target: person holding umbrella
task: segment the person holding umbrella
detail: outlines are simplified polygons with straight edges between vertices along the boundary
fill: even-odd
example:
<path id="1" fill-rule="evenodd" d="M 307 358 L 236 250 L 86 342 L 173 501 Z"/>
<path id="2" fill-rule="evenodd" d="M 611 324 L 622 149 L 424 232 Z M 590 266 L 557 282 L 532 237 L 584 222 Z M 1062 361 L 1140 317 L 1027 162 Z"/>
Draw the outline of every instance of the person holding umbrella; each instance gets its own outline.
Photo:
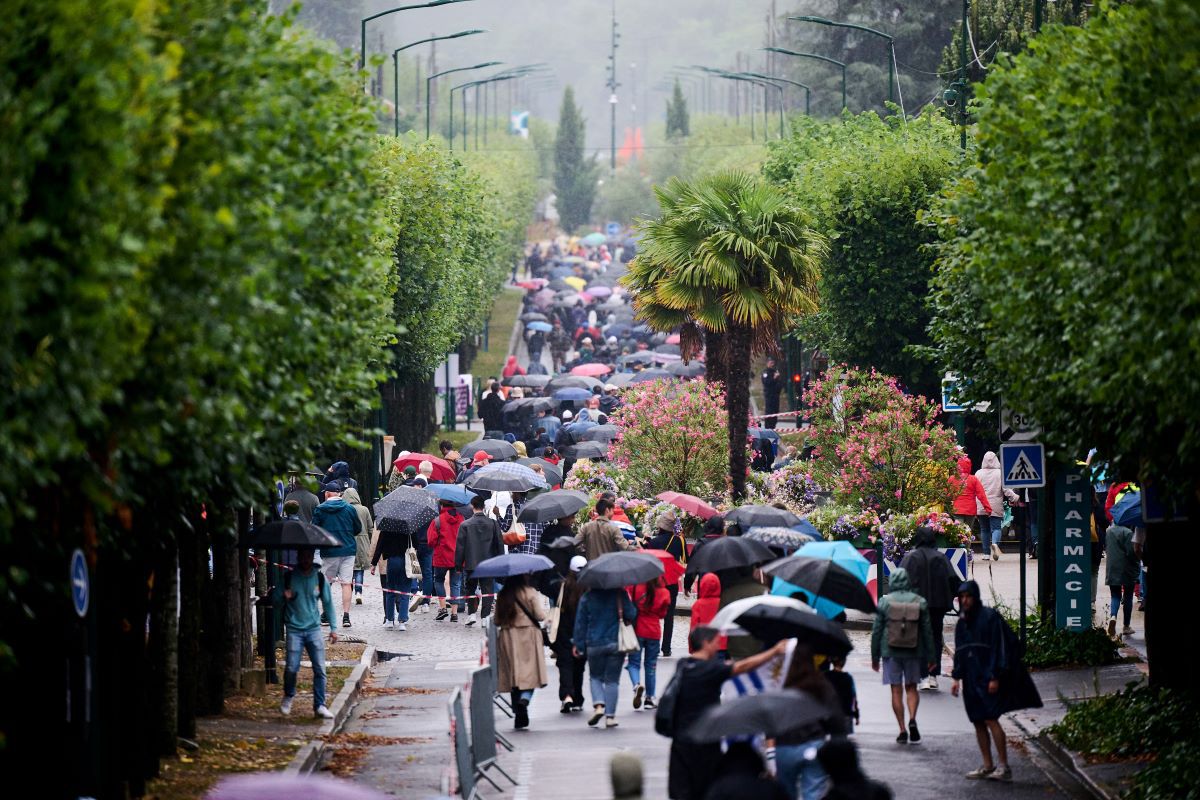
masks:
<path id="1" fill-rule="evenodd" d="M 404 520 L 388 519 L 381 521 L 378 527 L 379 533 L 371 558 L 371 572 L 373 576 L 382 559 L 385 568 L 381 580 L 384 585 L 384 628 L 405 631 L 410 609 L 407 595 L 414 589 L 414 580 L 407 577 L 405 553 L 411 544 L 410 528 Z"/>
<path id="2" fill-rule="evenodd" d="M 313 567 L 314 551 L 311 547 L 298 548 L 296 568 L 285 575 L 284 602 L 284 621 L 286 625 L 286 658 L 284 676 L 284 695 L 280 710 L 283 715 L 289 715 L 295 694 L 302 649 L 307 653 L 313 668 L 314 716 L 327 719 L 334 717 L 325 704 L 326 681 L 324 640 L 321 633 L 321 616 L 317 608 L 318 599 L 326 616 L 332 620 L 333 603 L 329 586 L 321 572 Z M 331 628 L 328 642 L 336 643 L 338 634 Z"/>
<path id="3" fill-rule="evenodd" d="M 510 693 L 516 730 L 523 730 L 529 727 L 528 707 L 534 691 L 546 685 L 548 681 L 543 650 L 543 637 L 542 626 L 545 616 L 538 593 L 529 585 L 526 574 L 507 577 L 497 598 L 495 620 L 499 632 L 497 657 L 498 675 L 497 691 Z"/>
<path id="4" fill-rule="evenodd" d="M 829 736 L 845 735 L 850 731 L 841 710 L 841 702 L 835 689 L 816 667 L 813 650 L 806 644 L 800 641 L 793 650 L 783 688 L 807 692 L 829 707 L 828 718 L 788 732 L 776 738 L 776 769 L 778 779 L 791 800 L 819 800 L 824 796 L 828 781 L 828 777 L 816 757 L 817 752 Z"/>
<path id="5" fill-rule="evenodd" d="M 625 655 L 618 650 L 620 626 L 625 622 L 636 623 L 637 609 L 620 583 L 609 580 L 596 582 L 582 597 L 577 610 L 573 640 L 573 654 L 578 658 L 586 657 L 590 679 L 593 713 L 588 720 L 588 725 L 594 727 L 605 719 L 605 729 L 618 727 L 615 717 L 618 706 L 620 674 Z M 609 566 L 606 560 L 634 554 L 608 553 L 602 557 L 589 561 L 587 572 L 580 576 L 585 585 L 591 583 L 588 574 Z M 651 556 L 645 556 L 655 562 L 660 575 L 663 567 Z"/>

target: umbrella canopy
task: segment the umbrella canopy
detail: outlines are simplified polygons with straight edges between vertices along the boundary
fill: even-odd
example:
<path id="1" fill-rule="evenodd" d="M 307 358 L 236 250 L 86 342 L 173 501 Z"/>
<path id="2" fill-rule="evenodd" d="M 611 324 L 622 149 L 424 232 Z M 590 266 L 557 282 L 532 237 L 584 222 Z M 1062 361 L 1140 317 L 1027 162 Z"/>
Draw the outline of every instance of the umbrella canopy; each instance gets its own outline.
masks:
<path id="1" fill-rule="evenodd" d="M 551 379 L 549 376 L 543 375 L 528 374 L 526 375 L 516 375 L 503 379 L 502 384 L 511 387 L 534 388 L 542 388 L 546 386 Z"/>
<path id="2" fill-rule="evenodd" d="M 533 298 L 534 304 L 540 308 L 544 309 L 550 305 L 554 299 L 555 295 L 554 291 L 547 289 L 542 289 L 535 294 Z"/>
<path id="3" fill-rule="evenodd" d="M 699 743 L 716 742 L 729 737 L 747 737 L 759 735 L 777 737 L 824 720 L 837 712 L 808 692 L 792 689 L 780 689 L 742 696 L 713 706 L 707 710 L 682 734 L 685 739 Z"/>
<path id="4" fill-rule="evenodd" d="M 412 486 L 400 486 L 375 503 L 373 510 L 377 521 L 391 520 L 405 522 L 411 531 L 421 531 L 428 527 L 438 513 L 438 500 L 425 490 Z"/>
<path id="5" fill-rule="evenodd" d="M 301 798 L 308 800 L 388 800 L 389 796 L 356 782 L 319 775 L 291 775 L 273 772 L 262 772 L 224 777 L 205 796 L 206 800 L 297 800 Z"/>
<path id="6" fill-rule="evenodd" d="M 425 490 L 441 500 L 452 502 L 458 505 L 468 505 L 475 494 L 460 484 L 446 483 L 434 483 L 428 485 Z"/>
<path id="7" fill-rule="evenodd" d="M 538 572 L 554 568 L 553 562 L 546 556 L 522 553 L 509 553 L 487 559 L 479 563 L 475 570 L 470 572 L 471 578 L 502 578 Z"/>
<path id="8" fill-rule="evenodd" d="M 503 408 L 504 413 L 514 410 L 523 410 L 528 409 L 535 413 L 543 410 L 550 411 L 554 409 L 555 404 L 552 399 L 544 397 L 530 397 L 526 398 L 520 398 L 506 402 Z"/>
<path id="9" fill-rule="evenodd" d="M 609 424 L 603 424 L 591 428 L 584 433 L 583 438 L 585 442 L 593 441 L 606 443 L 616 438 L 619 432 L 619 428 L 615 425 Z"/>
<path id="10" fill-rule="evenodd" d="M 849 541 L 823 541 L 819 540 L 805 546 L 796 553 L 807 558 L 820 558 L 829 560 L 839 565 L 854 575 L 867 586 L 869 592 L 873 586 L 867 583 L 871 565 Z M 839 614 L 844 607 L 828 599 L 822 598 L 814 601 L 813 608 L 823 616 L 831 618 Z M 771 594 L 787 596 L 796 591 L 809 591 L 776 576 L 771 590 Z"/>
<path id="11" fill-rule="evenodd" d="M 632 384 L 647 382 L 658 380 L 672 380 L 676 377 L 670 373 L 660 369 L 648 369 L 634 375 L 630 382 Z"/>
<path id="12" fill-rule="evenodd" d="M 668 336 L 665 341 L 665 344 L 670 345 L 679 345 L 681 342 L 681 337 L 679 333 L 673 333 Z"/>
<path id="13" fill-rule="evenodd" d="M 821 534 L 807 518 L 801 518 L 799 522 L 791 527 L 792 530 L 811 537 L 814 541 L 818 541 L 822 539 Z"/>
<path id="14" fill-rule="evenodd" d="M 463 482 L 467 488 L 494 491 L 524 492 L 537 488 L 549 488 L 545 478 L 524 465 L 506 462 L 500 462 L 482 467 Z"/>
<path id="15" fill-rule="evenodd" d="M 559 266 L 552 269 L 549 273 L 552 279 L 556 279 L 574 276 L 574 270 L 569 266 Z"/>
<path id="16" fill-rule="evenodd" d="M 1143 516 L 1140 492 L 1128 492 L 1114 504 L 1111 510 L 1114 524 L 1132 528 L 1145 526 Z"/>
<path id="17" fill-rule="evenodd" d="M 654 351 L 661 354 L 678 355 L 680 354 L 680 348 L 678 344 L 662 344 L 655 347 Z"/>
<path id="18" fill-rule="evenodd" d="M 582 278 L 574 275 L 566 277 L 560 279 L 572 288 L 578 291 L 583 291 L 587 285 L 587 282 Z"/>
<path id="19" fill-rule="evenodd" d="M 788 638 L 795 638 L 811 647 L 814 652 L 835 657 L 845 656 L 853 647 L 840 625 L 806 608 L 802 610 L 786 606 L 758 605 L 742 612 L 734 620 L 738 627 L 766 643 L 772 643 Z"/>
<path id="20" fill-rule="evenodd" d="M 615 322 L 603 329 L 603 333 L 607 336 L 615 336 L 619 338 L 623 338 L 628 336 L 632 330 L 632 326 L 624 322 Z"/>
<path id="21" fill-rule="evenodd" d="M 781 438 L 778 432 L 772 429 L 755 427 L 747 427 L 748 435 L 757 439 L 766 439 L 777 445 L 781 442 Z"/>
<path id="22" fill-rule="evenodd" d="M 250 540 L 250 546 L 257 549 L 276 548 L 299 549 L 313 549 L 323 547 L 338 547 L 342 545 L 339 539 L 322 528 L 299 519 L 286 519 L 269 522 L 255 529 Z"/>
<path id="23" fill-rule="evenodd" d="M 666 365 L 665 370 L 670 374 L 679 377 L 698 377 L 702 376 L 706 373 L 706 369 L 704 365 L 695 361 L 685 364 L 680 361 Z"/>
<path id="24" fill-rule="evenodd" d="M 547 333 L 553 330 L 553 326 L 547 322 L 541 321 L 533 321 L 526 325 L 526 329 L 538 332 Z"/>
<path id="25" fill-rule="evenodd" d="M 561 375 L 555 377 L 546 384 L 545 389 L 546 393 L 552 393 L 563 388 L 582 388 L 590 391 L 594 386 L 601 387 L 603 384 L 595 378 L 586 376 L 576 375 Z"/>
<path id="26" fill-rule="evenodd" d="M 592 232 L 583 237 L 581 241 L 584 245 L 592 247 L 598 246 L 605 243 L 606 237 L 603 233 L 597 232 Z"/>
<path id="27" fill-rule="evenodd" d="M 687 566 L 687 573 L 692 574 L 700 574 L 739 567 L 743 567 L 774 560 L 775 555 L 766 545 L 741 537 L 722 537 L 706 543 L 695 551 Z"/>
<path id="28" fill-rule="evenodd" d="M 465 459 L 472 459 L 477 452 L 481 451 L 485 452 L 494 460 L 506 461 L 517 457 L 517 453 L 513 445 L 501 439 L 485 439 L 472 442 L 462 448 L 461 457 Z"/>
<path id="29" fill-rule="evenodd" d="M 601 311 L 610 312 L 616 311 L 620 309 L 630 308 L 621 300 L 610 296 L 610 299 L 597 305 L 597 310 Z M 593 286 L 593 289 L 607 288 L 605 287 Z"/>
<path id="30" fill-rule="evenodd" d="M 604 297 L 608 297 L 612 295 L 612 290 L 610 287 L 603 285 L 598 285 L 594 282 L 588 286 L 587 292 L 594 297 L 599 298 Z"/>
<path id="31" fill-rule="evenodd" d="M 677 583 L 680 577 L 685 574 L 685 569 L 683 565 L 679 563 L 673 555 L 666 550 L 650 549 L 645 549 L 638 552 L 655 556 L 663 563 L 664 569 L 664 578 L 668 586 Z"/>
<path id="32" fill-rule="evenodd" d="M 565 307 L 571 307 L 583 299 L 581 295 L 569 287 L 559 292 L 556 299 L 555 305 Z"/>
<path id="33" fill-rule="evenodd" d="M 790 527 L 800 523 L 800 518 L 786 509 L 780 509 L 766 505 L 746 505 L 734 509 L 725 515 L 726 524 L 737 524 L 744 530 L 754 527 Z"/>
<path id="34" fill-rule="evenodd" d="M 561 484 L 563 480 L 562 468 L 540 457 L 518 459 L 516 463 L 531 467 L 536 464 L 541 467 L 547 483 L 551 486 L 556 486 Z"/>
<path id="35" fill-rule="evenodd" d="M 556 277 L 548 284 L 548 288 L 556 292 L 567 291 L 572 291 L 576 288 L 566 282 L 567 277 L 574 277 L 570 270 L 566 270 L 566 277 Z M 558 272 L 561 270 L 556 270 L 553 272 Z"/>
<path id="36" fill-rule="evenodd" d="M 635 373 L 625 372 L 618 372 L 608 377 L 606 380 L 613 385 L 619 388 L 624 388 L 629 385 L 630 381 L 635 377 Z"/>
<path id="37" fill-rule="evenodd" d="M 573 490 L 558 489 L 538 496 L 528 502 L 521 510 L 517 518 L 521 522 L 548 522 L 573 515 L 583 508 L 588 505 L 590 499 L 586 493 Z"/>
<path id="38" fill-rule="evenodd" d="M 816 598 L 827 599 L 843 606 L 868 613 L 875 613 L 876 605 L 862 580 L 857 575 L 827 559 L 797 555 L 776 560 L 762 567 L 763 572 L 780 578 L 810 593 Z"/>
<path id="39" fill-rule="evenodd" d="M 607 458 L 608 451 L 608 447 L 607 443 L 592 441 L 584 441 L 572 447 L 571 451 L 575 459 L 592 458 Z"/>
<path id="40" fill-rule="evenodd" d="M 533 311 L 527 312 L 520 315 L 520 319 L 525 322 L 543 321 L 547 321 L 548 317 L 544 313 Z"/>
<path id="41" fill-rule="evenodd" d="M 431 479 L 437 481 L 454 481 L 456 477 L 456 472 L 451 464 L 440 457 L 424 453 L 409 453 L 394 460 L 393 465 L 398 472 L 403 471 L 405 467 L 411 466 L 417 469 L 422 461 L 429 461 L 433 468 Z"/>
<path id="42" fill-rule="evenodd" d="M 554 392 L 553 397 L 555 400 L 566 401 L 585 401 L 592 396 L 592 392 L 584 388 L 566 387 L 568 388 L 559 389 Z"/>
<path id="43" fill-rule="evenodd" d="M 746 631 L 737 625 L 735 620 L 749 609 L 759 606 L 786 607 L 816 616 L 814 611 L 801 601 L 788 597 L 764 594 L 741 599 L 733 602 L 718 611 L 708 625 L 730 635 L 745 635 Z"/>
<path id="44" fill-rule="evenodd" d="M 518 282 L 514 284 L 517 287 L 529 290 L 538 290 L 544 287 L 548 281 L 542 278 L 534 278 Z"/>
<path id="45" fill-rule="evenodd" d="M 625 366 L 635 363 L 650 364 L 654 362 L 654 354 L 647 351 L 642 351 L 623 355 L 618 357 L 618 364 Z"/>
<path id="46" fill-rule="evenodd" d="M 605 375 L 612 371 L 612 367 L 606 364 L 593 362 L 576 366 L 570 370 L 570 375 L 581 376 L 588 376 L 593 377 Z"/>
<path id="47" fill-rule="evenodd" d="M 579 573 L 578 580 L 580 585 L 590 589 L 617 589 L 645 582 L 664 574 L 665 570 L 663 563 L 655 556 L 633 551 L 618 551 L 604 554 L 589 562 Z"/>
<path id="48" fill-rule="evenodd" d="M 789 528 L 777 527 L 754 527 L 744 534 L 744 538 L 760 542 L 769 546 L 778 548 L 790 553 L 809 543 L 813 542 L 816 538 Z"/>
<path id="49" fill-rule="evenodd" d="M 657 499 L 675 506 L 692 515 L 707 520 L 718 513 L 716 509 L 696 496 L 670 491 L 666 491 L 656 495 Z"/>
<path id="50" fill-rule="evenodd" d="M 679 355 L 664 353 L 654 353 L 653 357 L 654 363 L 662 365 L 670 365 L 681 361 L 681 357 Z M 676 375 L 665 366 L 662 368 L 670 374 Z"/>

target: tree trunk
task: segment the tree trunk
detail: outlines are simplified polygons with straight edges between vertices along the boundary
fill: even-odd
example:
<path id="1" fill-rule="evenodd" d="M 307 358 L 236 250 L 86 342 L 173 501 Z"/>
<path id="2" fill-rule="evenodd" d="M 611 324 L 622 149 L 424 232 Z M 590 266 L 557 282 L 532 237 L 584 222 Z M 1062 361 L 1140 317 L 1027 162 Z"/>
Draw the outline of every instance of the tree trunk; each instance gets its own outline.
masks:
<path id="1" fill-rule="evenodd" d="M 238 536 L 236 552 L 238 575 L 238 608 L 240 635 L 239 651 L 241 658 L 240 667 L 245 670 L 254 666 L 254 654 L 252 636 L 252 620 L 253 606 L 251 596 L 251 573 L 249 565 L 249 550 L 244 544 L 250 537 L 251 513 L 249 507 L 238 510 Z"/>
<path id="2" fill-rule="evenodd" d="M 179 527 L 179 602 L 177 702 L 178 736 L 194 739 L 196 735 L 196 721 L 200 706 L 201 664 L 202 600 L 204 594 L 204 575 L 208 564 L 203 559 L 205 551 L 199 542 L 201 538 L 196 528 L 201 522 L 193 516 L 186 524 Z"/>
<path id="3" fill-rule="evenodd" d="M 728 348 L 729 350 L 728 334 L 714 331 L 706 330 L 704 334 L 705 340 L 705 362 L 706 374 L 705 378 L 707 382 L 725 384 L 728 378 L 729 358 Z"/>
<path id="4" fill-rule="evenodd" d="M 217 601 L 219 631 L 217 635 L 223 699 L 240 689 L 240 672 L 242 664 L 241 648 L 242 638 L 239 560 L 234 515 L 227 510 L 215 515 L 212 537 L 214 593 Z"/>
<path id="5" fill-rule="evenodd" d="M 731 326 L 728 333 L 728 366 L 726 386 L 726 406 L 728 414 L 728 436 L 730 473 L 732 496 L 735 503 L 739 502 L 745 497 L 747 462 L 747 430 L 749 415 L 749 391 L 752 333 L 751 329 L 741 326 Z"/>
<path id="6" fill-rule="evenodd" d="M 151 595 L 150 630 L 148 643 L 150 671 L 150 694 L 151 752 L 156 756 L 171 756 L 175 754 L 178 735 L 178 693 L 179 689 L 178 654 L 180 624 L 178 558 L 177 543 L 173 532 L 169 529 L 160 531 L 155 551 L 153 588 Z"/>
<path id="7" fill-rule="evenodd" d="M 202 716 L 221 714 L 224 709 L 224 606 L 225 598 L 221 591 L 221 581 L 216 578 L 222 573 L 218 563 L 222 557 L 220 511 L 210 507 L 198 528 L 199 535 L 196 542 L 198 564 L 201 571 L 201 614 L 199 662 L 200 667 L 197 702 L 197 715 Z M 211 573 L 209 566 L 210 551 L 212 556 Z"/>
<path id="8" fill-rule="evenodd" d="M 384 404 L 385 432 L 395 437 L 395 450 L 419 451 L 437 431 L 436 418 L 436 394 L 434 390 L 432 376 L 416 379 L 402 375 L 382 385 L 381 392 Z"/>
<path id="9" fill-rule="evenodd" d="M 1145 551 L 1147 585 L 1143 589 L 1145 600 L 1145 633 L 1151 685 L 1185 691 L 1194 690 L 1192 638 L 1179 633 L 1189 625 L 1189 610 L 1193 603 L 1190 590 L 1194 582 L 1194 572 L 1190 558 L 1176 556 L 1183 542 L 1191 542 L 1195 533 L 1195 521 L 1148 524 Z"/>

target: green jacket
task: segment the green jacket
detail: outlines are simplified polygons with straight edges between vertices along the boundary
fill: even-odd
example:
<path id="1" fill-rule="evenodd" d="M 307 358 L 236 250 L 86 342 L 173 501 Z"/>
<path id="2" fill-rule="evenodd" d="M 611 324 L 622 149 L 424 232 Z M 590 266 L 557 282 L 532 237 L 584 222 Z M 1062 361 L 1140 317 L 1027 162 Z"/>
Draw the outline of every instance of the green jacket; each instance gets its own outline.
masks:
<path id="1" fill-rule="evenodd" d="M 889 582 L 890 592 L 879 601 L 871 635 L 871 657 L 873 664 L 884 658 L 919 658 L 923 664 L 935 661 L 931 622 L 926 600 L 912 590 L 907 571 L 899 567 L 891 575 Z M 887 642 L 887 617 L 888 609 L 893 602 L 902 603 L 919 603 L 920 609 L 918 647 L 914 649 L 891 648 Z"/>
<path id="2" fill-rule="evenodd" d="M 1139 564 L 1133 549 L 1133 531 L 1126 526 L 1113 525 L 1107 529 L 1105 541 L 1106 565 L 1106 586 L 1131 586 L 1138 581 L 1139 573 Z"/>

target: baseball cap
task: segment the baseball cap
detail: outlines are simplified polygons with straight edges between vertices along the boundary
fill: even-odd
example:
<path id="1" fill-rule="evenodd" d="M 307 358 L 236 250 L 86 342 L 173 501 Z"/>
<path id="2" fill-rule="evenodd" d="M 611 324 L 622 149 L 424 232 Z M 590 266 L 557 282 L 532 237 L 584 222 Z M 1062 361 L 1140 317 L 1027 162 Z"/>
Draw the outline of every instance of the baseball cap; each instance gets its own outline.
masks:
<path id="1" fill-rule="evenodd" d="M 343 493 L 345 486 L 342 481 L 334 479 L 324 485 L 324 491 L 326 492 Z"/>
<path id="2" fill-rule="evenodd" d="M 562 415 L 562 418 L 564 421 L 574 418 L 572 413 L 569 409 L 564 411 Z"/>
<path id="3" fill-rule="evenodd" d="M 473 458 L 473 463 L 489 463 L 492 457 L 485 451 L 481 450 L 476 452 Z"/>
<path id="4" fill-rule="evenodd" d="M 588 562 L 584 556 L 580 555 L 576 555 L 569 561 L 569 567 L 572 572 L 579 572 Z"/>

